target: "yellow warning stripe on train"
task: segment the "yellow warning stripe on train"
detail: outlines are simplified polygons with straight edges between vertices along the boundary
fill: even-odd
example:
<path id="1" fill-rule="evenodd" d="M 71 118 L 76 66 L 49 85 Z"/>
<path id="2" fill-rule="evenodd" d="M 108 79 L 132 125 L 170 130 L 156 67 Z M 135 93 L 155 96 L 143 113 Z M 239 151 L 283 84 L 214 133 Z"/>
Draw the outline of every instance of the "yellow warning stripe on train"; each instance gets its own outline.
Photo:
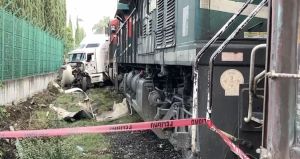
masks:
<path id="1" fill-rule="evenodd" d="M 267 34 L 268 36 L 267 32 L 244 32 L 244 38 L 267 38 Z"/>

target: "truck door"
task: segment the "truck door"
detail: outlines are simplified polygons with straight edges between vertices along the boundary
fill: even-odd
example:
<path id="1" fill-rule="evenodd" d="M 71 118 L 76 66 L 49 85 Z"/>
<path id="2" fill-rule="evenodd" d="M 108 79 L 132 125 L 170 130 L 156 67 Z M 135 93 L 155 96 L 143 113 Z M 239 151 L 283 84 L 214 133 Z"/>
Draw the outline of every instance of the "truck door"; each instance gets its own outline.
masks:
<path id="1" fill-rule="evenodd" d="M 93 53 L 88 53 L 87 55 L 86 66 L 86 70 L 89 72 L 87 73 L 94 74 L 98 71 L 96 71 L 96 67 L 95 54 Z"/>

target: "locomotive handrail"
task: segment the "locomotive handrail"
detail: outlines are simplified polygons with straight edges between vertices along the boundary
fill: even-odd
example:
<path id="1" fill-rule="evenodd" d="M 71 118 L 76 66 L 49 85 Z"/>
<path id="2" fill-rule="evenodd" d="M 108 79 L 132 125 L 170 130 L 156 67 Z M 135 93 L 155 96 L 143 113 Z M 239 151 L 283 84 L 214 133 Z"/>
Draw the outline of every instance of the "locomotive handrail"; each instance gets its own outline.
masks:
<path id="1" fill-rule="evenodd" d="M 136 11 L 136 6 L 129 15 L 128 17 L 120 27 L 116 33 L 116 34 L 120 34 L 118 33 L 122 30 L 120 29 L 124 29 L 123 28 L 128 21 L 132 16 L 135 11 Z M 114 36 L 113 39 L 112 38 L 111 43 L 115 38 Z"/>
<path id="2" fill-rule="evenodd" d="M 233 15 L 224 25 L 211 39 L 196 55 L 193 65 L 193 79 L 194 77 L 193 84 L 193 110 L 192 108 L 193 114 L 192 118 L 197 118 L 198 116 L 198 82 L 199 78 L 198 73 L 198 64 L 200 59 L 203 54 L 212 44 L 216 42 L 219 37 L 223 34 L 236 19 L 236 18 L 240 16 L 243 11 L 254 1 L 252 0 L 247 0 L 238 12 Z M 196 136 L 197 134 L 196 129 L 197 129 L 194 125 L 192 128 L 192 151 L 193 153 L 197 153 L 199 150 L 199 148 L 196 143 L 197 141 Z M 209 120 L 210 116 L 210 112 L 211 113 L 210 109 L 208 109 L 207 117 Z M 210 99 L 210 93 L 208 93 L 208 99 Z M 210 102 L 208 101 L 207 101 L 208 103 Z"/>
<path id="3" fill-rule="evenodd" d="M 261 44 L 256 46 L 252 49 L 251 53 L 250 66 L 249 84 L 249 98 L 248 109 L 248 113 L 247 117 L 244 118 L 245 123 L 246 122 L 250 122 L 252 117 L 252 112 L 253 114 L 252 110 L 253 104 L 253 98 L 254 90 L 253 92 L 254 84 L 254 69 L 255 57 L 258 50 L 261 49 L 265 48 L 268 46 L 265 44 Z"/>
<path id="4" fill-rule="evenodd" d="M 252 87 L 254 96 L 258 98 L 262 98 L 263 100 L 264 96 L 260 95 L 257 94 L 257 88 L 258 82 L 259 84 L 264 77 L 265 79 L 266 74 L 266 70 L 263 71 L 257 75 L 255 76 L 254 81 L 252 86 L 254 87 Z"/>
<path id="5" fill-rule="evenodd" d="M 211 98 L 213 83 L 212 84 L 213 76 L 213 67 L 214 61 L 218 54 L 222 52 L 223 50 L 234 37 L 247 25 L 250 21 L 262 8 L 262 7 L 268 3 L 268 0 L 262 0 L 261 2 L 250 14 L 232 33 L 218 48 L 212 55 L 210 58 L 209 64 L 208 79 L 208 87 L 207 106 L 207 117 L 211 118 L 209 117 L 211 116 L 212 102 L 212 96 Z"/>
<path id="6" fill-rule="evenodd" d="M 208 43 L 206 43 L 204 47 L 196 54 L 195 62 L 194 63 L 194 67 L 197 67 L 197 63 L 200 61 L 198 61 L 200 58 L 201 54 L 205 52 L 211 45 L 217 41 L 218 38 L 219 40 L 220 35 L 222 35 L 236 19 L 237 17 L 241 15 L 241 14 L 249 5 L 250 4 L 254 1 L 252 0 L 248 0 L 237 13 L 234 14 L 224 25 L 211 39 Z"/>
<path id="7" fill-rule="evenodd" d="M 222 33 L 223 34 L 236 19 L 248 6 L 250 4 L 254 1 L 252 0 L 248 0 L 237 13 L 234 14 L 224 25 L 213 37 L 209 42 L 205 44 L 205 45 L 196 55 L 193 65 L 193 76 L 194 80 L 193 93 L 193 107 L 194 113 L 193 117 L 196 118 L 197 116 L 196 110 L 198 106 L 197 100 L 198 88 L 198 68 L 197 68 L 200 58 L 207 49 L 214 43 L 215 43 Z"/>

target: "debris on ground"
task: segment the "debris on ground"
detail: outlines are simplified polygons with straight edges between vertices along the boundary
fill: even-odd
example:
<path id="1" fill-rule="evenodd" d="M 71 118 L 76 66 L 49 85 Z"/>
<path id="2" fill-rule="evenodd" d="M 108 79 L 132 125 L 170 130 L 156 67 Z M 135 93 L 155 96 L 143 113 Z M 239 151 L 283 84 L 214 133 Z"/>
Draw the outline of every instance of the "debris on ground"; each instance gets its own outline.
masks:
<path id="1" fill-rule="evenodd" d="M 86 97 L 79 93 L 66 94 L 60 91 L 55 88 L 49 88 L 43 92 L 37 94 L 23 102 L 17 103 L 4 107 L 0 107 L 0 130 L 9 130 L 9 126 L 13 126 L 17 130 L 39 129 L 60 128 L 66 127 L 89 126 L 109 124 L 118 124 L 125 123 L 140 122 L 141 120 L 137 114 L 128 115 L 128 106 L 122 95 L 116 93 L 110 88 L 103 88 L 91 89 L 85 93 L 89 98 L 89 103 L 86 102 Z M 17 145 L 16 140 L 8 140 L 0 139 L 0 158 L 9 159 L 15 159 L 21 157 L 25 159 L 34 158 L 62 158 L 85 159 L 113 159 L 130 158 L 135 159 L 168 158 L 181 159 L 179 153 L 174 150 L 172 146 L 168 141 L 159 139 L 150 131 L 145 131 L 141 132 L 133 132 L 106 134 L 92 134 L 65 137 L 63 138 L 58 137 L 33 139 L 21 139 Z M 89 111 L 92 106 L 94 113 L 99 114 L 97 119 L 106 119 L 101 122 L 95 120 L 91 120 L 90 117 L 86 120 L 77 120 L 76 117 L 82 118 L 82 114 L 89 114 L 81 112 L 77 117 L 75 113 L 69 120 L 74 122 L 68 122 L 58 119 L 58 111 L 62 114 L 67 114 L 71 112 L 78 112 L 84 108 Z M 22 153 L 19 154 L 21 149 L 17 150 L 16 145 L 21 146 Z"/>
<path id="2" fill-rule="evenodd" d="M 48 84 L 47 89 L 48 91 L 55 94 L 63 93 L 65 91 L 60 87 L 61 86 L 54 81 L 52 81 Z"/>
<path id="3" fill-rule="evenodd" d="M 41 124 L 37 122 L 32 118 L 35 117 L 37 112 L 41 111 L 46 112 L 49 108 L 48 109 L 49 104 L 53 102 L 58 96 L 58 95 L 51 92 L 47 90 L 44 91 L 34 95 L 33 97 L 27 98 L 27 100 L 18 102 L 18 103 L 14 102 L 10 105 L 4 106 L 0 106 L 0 129 L 1 131 L 6 130 L 10 130 L 10 126 L 12 126 L 17 130 L 32 129 L 32 125 L 37 125 L 40 127 L 33 127 L 36 129 L 40 128 Z M 16 148 L 15 141 L 12 140 L 8 142 L 4 139 L 0 139 L 0 158 L 5 159 L 13 159 L 17 158 L 18 153 Z M 33 123 L 31 122 L 36 122 L 36 124 L 31 124 Z"/>
<path id="4" fill-rule="evenodd" d="M 122 102 L 123 103 L 118 103 L 114 102 L 113 109 L 112 111 L 104 112 L 100 115 L 96 117 L 96 120 L 99 121 L 112 121 L 125 116 L 128 115 L 129 109 L 128 111 L 128 107 L 125 97 Z"/>
<path id="5" fill-rule="evenodd" d="M 52 105 L 54 104 L 50 104 L 50 109 L 51 109 L 56 112 L 59 120 L 63 120 L 62 119 L 69 122 L 72 122 L 83 119 L 93 119 L 93 114 L 85 110 L 81 110 L 77 112 L 70 112 L 62 108 L 56 107 Z"/>

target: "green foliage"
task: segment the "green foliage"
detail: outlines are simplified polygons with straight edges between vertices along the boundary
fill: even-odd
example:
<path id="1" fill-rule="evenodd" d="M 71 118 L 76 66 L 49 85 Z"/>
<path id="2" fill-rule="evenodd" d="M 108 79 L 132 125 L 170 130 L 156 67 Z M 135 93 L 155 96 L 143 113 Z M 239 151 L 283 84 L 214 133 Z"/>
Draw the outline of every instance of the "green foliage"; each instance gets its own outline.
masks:
<path id="1" fill-rule="evenodd" d="M 64 51 L 65 55 L 69 52 L 74 48 L 74 39 L 72 33 L 72 29 L 70 26 L 65 28 L 64 44 L 65 48 L 64 46 Z"/>
<path id="2" fill-rule="evenodd" d="M 24 18 L 30 21 L 35 25 L 38 26 L 44 30 L 49 32 L 63 40 L 66 23 L 66 0 L 13 0 L 11 5 L 10 5 L 5 9 L 13 13 L 17 16 L 21 18 Z M 6 6 L 9 2 L 11 0 L 0 0 L 0 6 L 2 7 Z"/>
<path id="3" fill-rule="evenodd" d="M 26 38 L 30 37 L 33 42 L 28 41 L 17 38 L 14 40 L 8 40 L 13 38 L 13 34 L 5 34 L 4 39 L 2 40 L 12 43 L 10 47 L 5 48 L 9 53 L 10 55 L 5 57 L 3 65 L 7 66 L 8 70 L 0 78 L 0 80 L 8 80 L 43 73 L 55 71 L 61 64 L 63 48 L 61 41 L 56 40 L 58 39 L 65 40 L 66 12 L 66 0 L 0 0 L 0 8 L 5 9 L 5 14 L 1 15 L 4 20 L 4 27 L 2 31 L 8 31 L 13 32 L 19 37 Z M 20 41 L 30 49 L 23 51 L 24 56 L 20 58 L 20 51 L 25 49 L 21 47 Z M 14 24 L 5 25 L 11 23 L 12 19 L 14 19 Z M 47 39 L 41 44 L 42 38 Z M 30 62 L 25 62 L 29 59 L 33 60 Z M 11 27 L 15 27 L 11 30 L 7 27 Z M 48 48 L 41 52 L 42 48 Z M 26 22 L 19 20 L 23 18 Z M 40 29 L 47 32 L 41 32 Z M 8 15 L 7 12 L 13 13 Z M 16 15 L 19 19 L 14 18 Z M 18 45 L 20 47 L 13 47 Z"/>
<path id="4" fill-rule="evenodd" d="M 72 145 L 78 146 L 82 148 L 84 155 L 82 155 L 80 156 L 86 158 L 90 159 L 94 159 L 104 158 L 104 156 L 106 152 L 109 148 L 110 147 L 108 138 L 100 134 L 86 134 L 88 135 L 83 135 L 73 136 L 66 138 L 64 142 L 70 143 Z M 78 158 L 80 158 L 79 155 Z"/>
<path id="5" fill-rule="evenodd" d="M 38 139 L 27 139 L 20 141 L 22 148 L 22 159 L 78 159 L 85 158 L 94 159 L 103 158 L 101 159 L 108 158 L 112 158 L 110 154 L 108 154 L 109 140 L 101 134 L 92 135 L 88 135 L 83 135 L 73 136 L 65 138 L 60 138 Z M 20 154 L 19 155 L 20 158 Z"/>
<path id="6" fill-rule="evenodd" d="M 74 145 L 68 142 L 63 142 L 65 141 L 61 138 L 53 138 L 44 140 L 40 139 L 27 139 L 20 141 L 23 149 L 22 153 L 23 157 L 21 158 L 26 159 L 78 159 L 81 154 L 76 148 L 76 145 Z"/>
<path id="7" fill-rule="evenodd" d="M 80 42 L 82 41 L 85 36 L 85 32 L 83 28 L 81 28 L 79 24 L 79 20 L 77 17 L 77 23 L 75 33 L 75 45 L 78 46 L 79 46 Z"/>
<path id="8" fill-rule="evenodd" d="M 46 30 L 48 30 L 61 38 L 63 38 L 64 33 L 66 24 L 66 1 L 64 0 L 44 0 L 45 10 L 45 12 L 44 13 L 47 18 L 46 19 Z"/>
<path id="9" fill-rule="evenodd" d="M 73 26 L 71 18 L 71 16 L 69 17 L 68 28 L 69 26 L 72 30 L 72 34 L 73 32 Z"/>
<path id="10" fill-rule="evenodd" d="M 8 113 L 7 111 L 5 107 L 6 106 L 1 106 L 0 104 L 0 120 L 2 120 L 7 119 L 10 115 L 9 111 Z"/>
<path id="11" fill-rule="evenodd" d="M 57 125 L 57 121 L 55 120 L 59 120 L 57 118 L 57 114 L 55 112 L 51 111 L 46 111 L 38 110 L 33 112 L 30 117 L 29 127 L 27 128 L 32 129 L 46 129 L 50 127 L 56 126 Z"/>
<path id="12" fill-rule="evenodd" d="M 105 34 L 105 31 L 109 23 L 110 19 L 109 17 L 103 17 L 98 23 L 93 26 L 93 30 L 95 34 Z"/>

